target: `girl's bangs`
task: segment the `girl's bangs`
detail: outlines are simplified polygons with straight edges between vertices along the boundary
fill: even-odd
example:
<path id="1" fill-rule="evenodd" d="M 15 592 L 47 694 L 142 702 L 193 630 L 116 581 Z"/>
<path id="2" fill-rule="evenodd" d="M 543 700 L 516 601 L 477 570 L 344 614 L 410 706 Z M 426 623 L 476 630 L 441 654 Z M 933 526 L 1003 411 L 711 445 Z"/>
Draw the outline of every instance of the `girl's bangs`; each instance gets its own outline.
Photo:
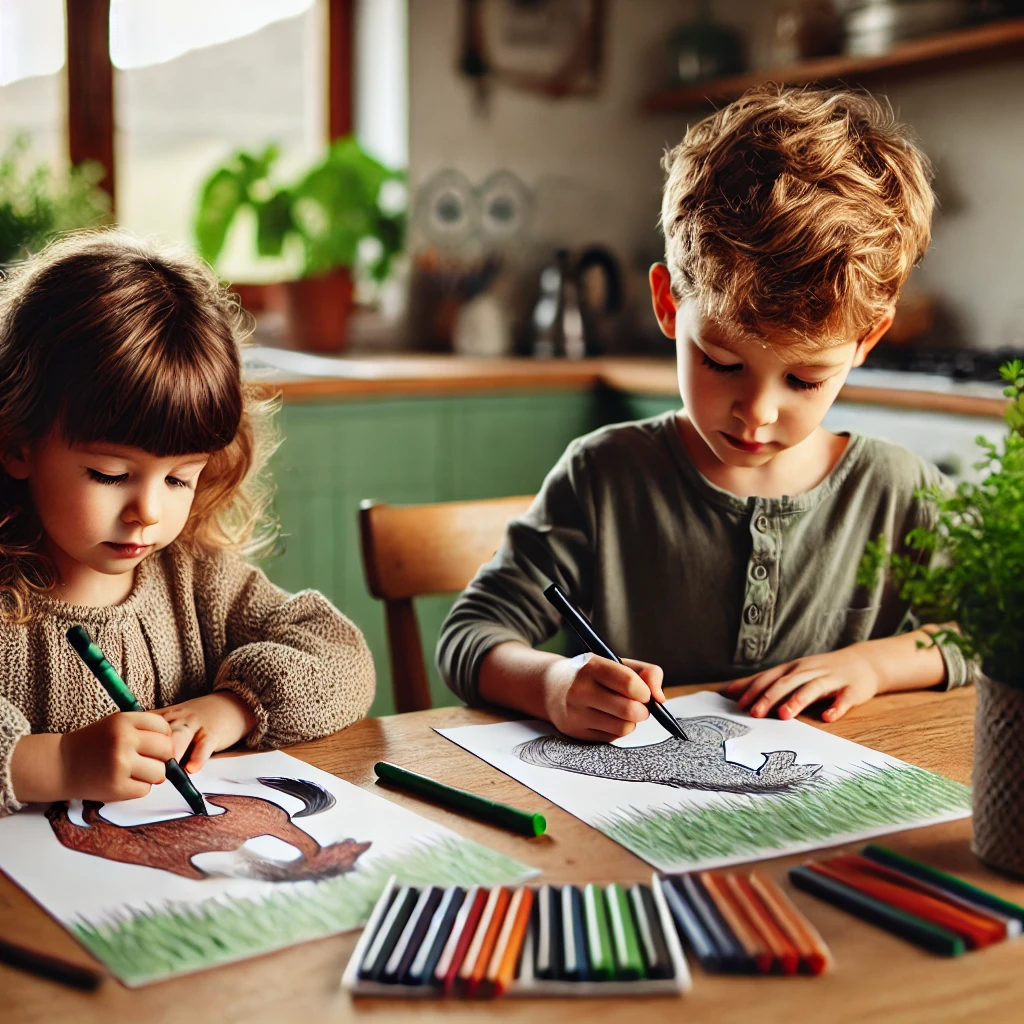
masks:
<path id="1" fill-rule="evenodd" d="M 59 414 L 62 435 L 70 443 L 84 444 L 101 442 L 139 448 L 159 457 L 218 451 L 230 445 L 238 430 L 243 411 L 243 397 L 237 368 L 225 366 L 223 360 L 208 359 L 175 366 L 166 358 L 156 367 L 123 364 L 111 367 L 90 386 L 69 386 Z"/>

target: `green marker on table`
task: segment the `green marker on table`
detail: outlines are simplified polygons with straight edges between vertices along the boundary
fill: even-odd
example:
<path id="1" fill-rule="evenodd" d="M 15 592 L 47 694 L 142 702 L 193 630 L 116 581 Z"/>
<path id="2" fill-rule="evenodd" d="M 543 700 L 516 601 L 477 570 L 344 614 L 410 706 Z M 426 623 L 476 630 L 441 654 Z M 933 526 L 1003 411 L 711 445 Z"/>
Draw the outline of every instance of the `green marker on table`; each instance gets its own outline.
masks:
<path id="1" fill-rule="evenodd" d="M 512 807 L 436 781 L 430 778 L 387 762 L 376 762 L 374 770 L 379 779 L 429 799 L 469 814 L 522 835 L 533 837 L 545 834 L 546 822 L 542 815 L 522 811 Z"/>
<path id="2" fill-rule="evenodd" d="M 117 673 L 84 627 L 77 625 L 72 627 L 65 633 L 69 642 L 121 711 L 126 712 L 140 712 L 144 710 L 126 684 Z M 208 815 L 208 810 L 202 796 L 176 760 L 172 758 L 165 763 L 167 779 L 182 796 L 194 814 Z"/>

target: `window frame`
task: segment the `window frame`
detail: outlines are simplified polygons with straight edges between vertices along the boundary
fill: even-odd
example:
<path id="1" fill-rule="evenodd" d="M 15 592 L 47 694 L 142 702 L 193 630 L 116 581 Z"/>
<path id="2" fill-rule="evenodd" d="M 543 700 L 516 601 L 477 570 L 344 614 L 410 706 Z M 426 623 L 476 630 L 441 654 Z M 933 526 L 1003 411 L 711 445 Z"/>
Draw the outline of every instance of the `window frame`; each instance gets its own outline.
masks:
<path id="1" fill-rule="evenodd" d="M 115 141 L 113 69 L 109 49 L 110 0 L 65 0 L 68 128 L 67 139 L 69 157 L 72 164 L 95 159 L 107 172 L 99 184 L 111 195 L 112 210 L 116 212 Z M 332 141 L 351 132 L 353 121 L 353 72 L 354 0 L 328 0 L 328 103 L 327 140 Z"/>

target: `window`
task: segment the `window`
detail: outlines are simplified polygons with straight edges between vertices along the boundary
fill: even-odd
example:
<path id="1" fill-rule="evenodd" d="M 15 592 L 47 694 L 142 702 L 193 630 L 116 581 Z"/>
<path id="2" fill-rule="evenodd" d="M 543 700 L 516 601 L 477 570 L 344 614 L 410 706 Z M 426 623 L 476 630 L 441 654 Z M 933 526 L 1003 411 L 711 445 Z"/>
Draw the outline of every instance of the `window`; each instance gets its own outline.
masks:
<path id="1" fill-rule="evenodd" d="M 36 164 L 44 162 L 62 166 L 67 161 L 66 130 L 66 114 L 65 29 L 63 0 L 0 0 L 0 153 L 4 152 L 16 137 L 23 134 L 30 138 L 26 163 Z"/>
<path id="2" fill-rule="evenodd" d="M 280 145 L 279 173 L 290 179 L 323 151 L 327 128 L 327 0 L 175 0 L 112 0 L 110 20 L 110 51 L 115 70 L 115 146 L 118 222 L 136 232 L 191 242 L 193 217 L 202 181 L 235 149 L 259 150 L 272 140 Z M 251 222 L 242 217 L 229 237 L 220 265 L 226 277 L 237 282 L 277 279 L 294 267 L 255 258 Z"/>

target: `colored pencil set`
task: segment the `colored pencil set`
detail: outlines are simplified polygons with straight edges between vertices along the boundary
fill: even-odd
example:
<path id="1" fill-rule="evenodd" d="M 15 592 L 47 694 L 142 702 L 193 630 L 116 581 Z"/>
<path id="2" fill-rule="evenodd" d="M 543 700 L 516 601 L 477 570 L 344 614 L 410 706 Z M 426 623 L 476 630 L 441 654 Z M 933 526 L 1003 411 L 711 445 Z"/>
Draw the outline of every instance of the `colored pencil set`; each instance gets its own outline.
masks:
<path id="1" fill-rule="evenodd" d="M 771 878 L 757 871 L 746 873 L 705 871 L 699 873 L 661 876 L 660 885 L 679 932 L 704 970 L 711 972 L 794 975 L 801 972 L 818 975 L 830 968 L 833 958 L 817 931 Z"/>
<path id="2" fill-rule="evenodd" d="M 690 988 L 689 972 L 666 900 L 655 875 L 651 885 L 561 886 L 479 887 L 416 887 L 402 885 L 392 876 L 377 903 L 344 972 L 342 984 L 356 995 L 485 998 L 516 996 L 618 994 L 677 994 Z"/>
<path id="3" fill-rule="evenodd" d="M 789 870 L 792 884 L 939 955 L 954 956 L 1020 936 L 1024 922 L 1024 909 L 960 879 L 881 846 L 869 843 L 859 855 L 838 855 Z"/>

